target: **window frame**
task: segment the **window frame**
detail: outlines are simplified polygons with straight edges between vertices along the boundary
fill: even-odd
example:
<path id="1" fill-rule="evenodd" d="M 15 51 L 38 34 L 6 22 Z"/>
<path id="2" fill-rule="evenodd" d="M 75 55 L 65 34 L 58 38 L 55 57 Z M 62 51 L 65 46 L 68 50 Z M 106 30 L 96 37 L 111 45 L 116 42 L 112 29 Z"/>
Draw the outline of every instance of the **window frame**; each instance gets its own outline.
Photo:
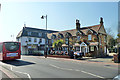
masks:
<path id="1" fill-rule="evenodd" d="M 31 38 L 28 38 L 28 42 L 31 42 Z"/>
<path id="2" fill-rule="evenodd" d="M 3 44 L 0 44 L 0 53 L 4 52 L 3 51 Z"/>
<path id="3" fill-rule="evenodd" d="M 29 30 L 28 33 L 29 37 L 31 34 L 31 32 Z"/>
<path id="4" fill-rule="evenodd" d="M 42 33 L 39 33 L 39 37 L 42 37 Z"/>
<path id="5" fill-rule="evenodd" d="M 92 40 L 92 35 L 90 34 L 89 33 L 88 38 L 89 41 Z"/>
<path id="6" fill-rule="evenodd" d="M 42 43 L 42 39 L 40 37 L 39 42 Z"/>
<path id="7" fill-rule="evenodd" d="M 37 42 L 37 38 L 34 38 L 34 42 Z"/>
<path id="8" fill-rule="evenodd" d="M 77 36 L 77 40 L 80 41 L 81 37 L 80 36 Z M 79 37 L 79 40 L 78 38 Z"/>
<path id="9" fill-rule="evenodd" d="M 95 51 L 95 50 L 94 46 L 90 46 L 90 51 Z"/>

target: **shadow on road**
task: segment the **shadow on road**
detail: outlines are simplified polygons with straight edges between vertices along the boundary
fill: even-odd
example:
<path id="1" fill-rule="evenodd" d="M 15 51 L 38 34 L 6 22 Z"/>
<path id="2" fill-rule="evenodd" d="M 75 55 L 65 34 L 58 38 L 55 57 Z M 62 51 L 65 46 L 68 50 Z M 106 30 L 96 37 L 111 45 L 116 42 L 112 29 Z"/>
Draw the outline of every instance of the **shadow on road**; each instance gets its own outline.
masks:
<path id="1" fill-rule="evenodd" d="M 34 64 L 36 63 L 26 61 L 20 60 L 8 60 L 6 61 L 2 61 L 3 63 L 8 64 L 15 66 L 19 66 L 30 65 Z"/>

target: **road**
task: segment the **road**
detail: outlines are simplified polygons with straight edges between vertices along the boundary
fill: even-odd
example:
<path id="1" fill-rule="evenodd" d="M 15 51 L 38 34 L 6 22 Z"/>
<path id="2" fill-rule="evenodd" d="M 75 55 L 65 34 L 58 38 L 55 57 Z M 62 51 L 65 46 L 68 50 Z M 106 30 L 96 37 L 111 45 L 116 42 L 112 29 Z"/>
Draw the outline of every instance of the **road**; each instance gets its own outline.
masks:
<path id="1" fill-rule="evenodd" d="M 67 59 L 51 58 L 46 58 L 39 56 L 22 56 L 22 59 L 18 60 L 11 61 L 7 61 L 0 63 L 0 65 L 1 65 L 5 68 L 9 70 L 9 71 L 13 73 L 17 76 L 21 78 L 29 78 L 27 79 L 31 80 L 35 78 L 81 78 L 85 79 L 85 80 L 90 78 L 91 79 L 99 79 L 112 78 L 116 76 L 117 74 L 118 76 L 118 66 L 117 64 L 97 62 L 90 62 L 82 60 L 75 60 Z"/>
<path id="2" fill-rule="evenodd" d="M 0 80 L 3 78 L 5 78 L 2 80 L 11 80 L 4 72 L 0 71 Z"/>

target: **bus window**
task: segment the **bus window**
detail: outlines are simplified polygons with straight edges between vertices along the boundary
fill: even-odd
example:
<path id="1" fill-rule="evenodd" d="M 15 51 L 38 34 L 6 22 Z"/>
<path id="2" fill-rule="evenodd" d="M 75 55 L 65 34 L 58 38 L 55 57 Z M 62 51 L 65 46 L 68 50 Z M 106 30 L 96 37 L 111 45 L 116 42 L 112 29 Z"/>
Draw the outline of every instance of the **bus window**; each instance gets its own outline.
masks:
<path id="1" fill-rule="evenodd" d="M 2 44 L 0 44 L 0 53 L 2 53 L 2 48 L 3 48 Z"/>
<path id="2" fill-rule="evenodd" d="M 11 51 L 17 51 L 19 48 L 20 43 L 19 45 L 19 43 L 11 42 L 6 42 L 5 45 L 6 50 Z"/>

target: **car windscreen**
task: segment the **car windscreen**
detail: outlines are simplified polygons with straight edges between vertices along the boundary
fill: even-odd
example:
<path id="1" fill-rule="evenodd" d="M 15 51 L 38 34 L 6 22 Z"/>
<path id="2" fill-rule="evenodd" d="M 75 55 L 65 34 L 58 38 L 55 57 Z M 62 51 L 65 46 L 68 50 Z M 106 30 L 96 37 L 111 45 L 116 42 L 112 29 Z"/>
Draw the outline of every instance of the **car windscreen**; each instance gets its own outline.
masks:
<path id="1" fill-rule="evenodd" d="M 5 42 L 5 46 L 6 50 L 13 52 L 18 50 L 19 48 L 19 43 L 15 42 Z"/>

